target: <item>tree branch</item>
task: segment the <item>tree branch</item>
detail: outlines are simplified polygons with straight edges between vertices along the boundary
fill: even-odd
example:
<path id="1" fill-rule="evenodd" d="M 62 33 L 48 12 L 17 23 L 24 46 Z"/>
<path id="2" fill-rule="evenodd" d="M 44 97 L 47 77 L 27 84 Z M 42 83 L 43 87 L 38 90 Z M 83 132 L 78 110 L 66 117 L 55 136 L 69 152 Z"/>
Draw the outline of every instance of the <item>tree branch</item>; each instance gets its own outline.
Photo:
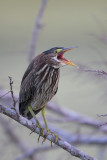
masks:
<path id="1" fill-rule="evenodd" d="M 13 102 L 14 110 L 16 107 L 16 103 L 17 101 L 15 99 L 13 89 L 13 85 L 12 87 L 13 83 L 12 77 L 8 76 L 10 81 L 9 85 L 10 83 L 10 89 L 11 95 Z"/>
<path id="2" fill-rule="evenodd" d="M 62 137 L 68 142 L 72 144 L 83 145 L 90 145 L 88 144 L 93 145 L 101 145 L 99 146 L 103 145 L 107 145 L 107 136 L 105 135 L 100 136 L 98 135 L 93 135 L 100 132 L 97 131 L 93 133 L 95 134 L 92 133 L 94 132 L 92 132 L 88 134 L 74 133 L 75 134 L 70 133 L 67 131 L 66 130 L 57 128 L 51 125 L 50 127 L 49 127 L 52 132 L 56 131 L 54 132 L 61 137 Z"/>
<path id="3" fill-rule="evenodd" d="M 56 103 L 50 102 L 47 104 L 47 109 L 52 111 L 53 112 L 66 118 L 65 120 L 69 121 L 76 122 L 83 125 L 87 125 L 91 127 L 93 127 L 97 129 L 102 132 L 107 133 L 107 125 L 104 124 L 107 124 L 98 120 L 96 120 L 90 117 L 83 115 L 71 110 L 67 109 L 67 107 L 58 106 Z M 2 98 L 3 104 L 4 102 L 6 106 L 7 105 L 11 102 L 11 97 L 8 93 L 6 96 Z M 5 93 L 2 89 L 0 92 L 0 96 L 4 95 Z M 18 96 L 14 94 L 15 98 L 18 99 Z"/>
<path id="4" fill-rule="evenodd" d="M 86 69 L 82 67 L 83 68 L 79 67 L 79 69 L 75 69 L 79 72 L 86 72 L 94 74 L 93 75 L 105 78 L 107 78 L 107 72 L 106 72 L 102 70 L 98 70 Z"/>
<path id="5" fill-rule="evenodd" d="M 52 102 L 49 102 L 47 105 L 47 107 L 48 109 L 53 111 L 58 114 L 65 117 L 70 121 L 75 121 L 79 123 L 80 124 L 92 126 L 97 128 L 103 125 L 105 124 L 101 122 L 92 118 L 82 115 L 81 115 L 78 113 L 74 111 L 72 111 L 68 109 L 61 106 L 61 107 L 56 104 Z"/>
<path id="6" fill-rule="evenodd" d="M 35 154 L 39 152 L 42 152 L 51 150 L 52 149 L 56 149 L 57 147 L 55 144 L 52 148 L 49 146 L 43 146 L 35 148 L 30 146 L 29 148 L 29 144 L 27 147 L 27 144 L 24 143 L 22 139 L 17 136 L 14 132 L 13 128 L 11 124 L 11 121 L 6 120 L 6 119 L 1 116 L 0 118 L 0 122 L 2 126 L 6 132 L 7 136 L 12 139 L 12 142 L 17 145 L 22 152 L 23 152 L 22 155 L 21 155 L 14 159 L 17 160 L 21 160 L 27 158 L 31 158 L 29 159 L 33 160 L 34 153 Z"/>
<path id="7" fill-rule="evenodd" d="M 58 138 L 56 143 L 56 138 L 53 134 L 49 133 L 47 136 L 47 132 L 48 131 L 44 130 L 44 137 L 50 141 L 54 143 L 58 146 L 59 146 L 68 152 L 73 156 L 80 158 L 82 160 L 96 160 L 92 157 L 91 157 L 78 149 L 75 147 L 71 145 L 66 141 L 65 141 L 59 137 Z M 28 119 L 21 117 L 23 116 L 18 117 L 17 113 L 13 110 L 5 106 L 1 105 L 0 106 L 0 112 L 4 114 L 13 119 L 24 126 L 31 130 L 35 127 L 34 126 L 31 121 L 27 120 Z M 34 132 L 38 134 L 39 134 L 39 129 L 37 126 Z"/>
<path id="8" fill-rule="evenodd" d="M 7 134 L 8 132 L 8 136 L 12 139 L 12 143 L 13 142 L 24 152 L 27 150 L 29 149 L 27 148 L 26 145 L 25 146 L 23 142 L 22 144 L 22 140 L 19 140 L 21 139 L 17 136 L 16 135 L 13 131 L 12 127 L 10 127 L 10 122 L 6 120 L 2 117 L 0 117 L 0 124 L 1 122 L 3 129 L 4 127 L 4 131 L 5 129 Z"/>
<path id="9" fill-rule="evenodd" d="M 34 57 L 36 47 L 38 36 L 39 30 L 41 27 L 41 20 L 43 16 L 44 11 L 47 3 L 47 0 L 42 0 L 42 1 L 39 12 L 38 11 L 38 15 L 36 19 L 33 32 L 32 37 L 31 46 L 30 47 L 29 58 L 29 62 L 31 62 Z"/>

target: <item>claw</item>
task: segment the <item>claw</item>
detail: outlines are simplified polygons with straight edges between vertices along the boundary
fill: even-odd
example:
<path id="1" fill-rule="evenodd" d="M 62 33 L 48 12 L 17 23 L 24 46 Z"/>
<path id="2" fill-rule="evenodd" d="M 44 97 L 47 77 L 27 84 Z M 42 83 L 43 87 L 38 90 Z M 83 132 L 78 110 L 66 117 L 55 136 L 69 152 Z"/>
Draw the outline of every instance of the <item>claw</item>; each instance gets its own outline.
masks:
<path id="1" fill-rule="evenodd" d="M 44 136 L 42 143 L 43 144 L 46 140 L 46 138 Z"/>
<path id="2" fill-rule="evenodd" d="M 34 128 L 30 133 L 29 135 L 31 135 L 35 130 Z"/>
<path id="3" fill-rule="evenodd" d="M 58 137 L 55 133 L 50 131 L 51 134 L 55 136 L 55 144 L 57 142 L 58 138 Z"/>
<path id="4" fill-rule="evenodd" d="M 39 133 L 38 142 L 39 144 L 40 135 Z"/>
<path id="5" fill-rule="evenodd" d="M 42 132 L 42 136 L 44 136 L 44 130 L 42 126 L 37 127 L 39 128 L 39 134 L 38 141 L 38 143 L 41 135 L 41 131 Z"/>
<path id="6" fill-rule="evenodd" d="M 51 144 L 51 149 L 52 147 L 52 141 L 50 142 Z"/>
<path id="7" fill-rule="evenodd" d="M 38 143 L 41 135 L 44 136 L 44 129 L 40 124 L 36 124 L 32 131 L 31 130 L 30 136 L 35 130 L 37 126 L 39 128 L 39 132 Z"/>
<path id="8" fill-rule="evenodd" d="M 47 131 L 46 137 L 44 137 L 42 142 L 43 144 L 46 140 L 47 135 L 48 136 L 50 131 L 49 130 L 48 128 Z"/>
<path id="9" fill-rule="evenodd" d="M 57 142 L 58 138 L 58 136 L 53 132 L 48 129 L 47 128 L 47 132 L 46 137 L 50 134 L 48 133 L 50 133 L 56 137 L 55 140 L 55 144 Z M 44 136 L 43 142 L 45 142 L 46 139 Z M 52 146 L 52 141 L 50 142 L 51 144 L 51 148 Z"/>

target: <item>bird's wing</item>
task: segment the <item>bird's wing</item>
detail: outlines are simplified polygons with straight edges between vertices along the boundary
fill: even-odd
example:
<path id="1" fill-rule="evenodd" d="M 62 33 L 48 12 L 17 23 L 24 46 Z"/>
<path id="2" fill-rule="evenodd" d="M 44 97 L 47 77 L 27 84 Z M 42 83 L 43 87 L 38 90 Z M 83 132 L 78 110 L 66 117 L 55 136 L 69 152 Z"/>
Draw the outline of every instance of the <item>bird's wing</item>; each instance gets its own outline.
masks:
<path id="1" fill-rule="evenodd" d="M 21 84 L 21 86 L 25 78 L 29 75 L 33 68 L 34 64 L 33 60 L 32 63 L 30 63 L 24 74 L 22 79 Z"/>
<path id="2" fill-rule="evenodd" d="M 34 64 L 33 66 L 34 63 L 32 62 L 28 67 L 26 71 L 25 72 L 24 76 L 23 76 L 20 88 L 19 99 L 19 103 L 26 102 L 30 100 L 34 93 L 34 90 L 36 90 L 34 86 L 34 80 L 35 80 L 34 76 L 36 76 L 34 66 L 33 68 Z"/>
<path id="3" fill-rule="evenodd" d="M 29 104 L 30 106 L 31 100 L 32 102 L 32 98 L 34 94 L 35 92 L 36 94 L 36 88 L 34 84 L 35 82 L 35 80 L 37 76 L 36 77 L 36 73 L 33 63 L 33 61 L 28 67 L 26 71 L 25 72 L 24 76 L 23 76 L 20 88 L 19 99 L 19 110 L 20 114 L 24 115 L 26 110 L 26 108 Z"/>

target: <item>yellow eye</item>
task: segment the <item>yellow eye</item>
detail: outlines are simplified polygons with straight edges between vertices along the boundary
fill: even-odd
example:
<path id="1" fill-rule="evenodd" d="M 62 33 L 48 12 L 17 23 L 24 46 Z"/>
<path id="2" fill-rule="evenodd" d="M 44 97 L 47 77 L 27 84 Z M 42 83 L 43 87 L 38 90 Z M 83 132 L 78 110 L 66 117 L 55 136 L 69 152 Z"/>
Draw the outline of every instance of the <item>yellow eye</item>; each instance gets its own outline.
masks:
<path id="1" fill-rule="evenodd" d="M 56 55 L 58 53 L 56 49 L 54 52 Z"/>
<path id="2" fill-rule="evenodd" d="M 57 49 L 53 52 L 56 54 L 59 53 L 62 49 Z"/>

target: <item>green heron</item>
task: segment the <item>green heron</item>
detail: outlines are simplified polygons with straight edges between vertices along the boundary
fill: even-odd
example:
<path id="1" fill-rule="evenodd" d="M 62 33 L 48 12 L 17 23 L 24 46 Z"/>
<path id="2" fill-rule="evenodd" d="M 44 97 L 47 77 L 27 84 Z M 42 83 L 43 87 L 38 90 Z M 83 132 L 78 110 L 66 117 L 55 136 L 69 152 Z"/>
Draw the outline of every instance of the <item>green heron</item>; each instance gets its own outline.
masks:
<path id="1" fill-rule="evenodd" d="M 67 51 L 74 49 L 73 47 L 68 48 L 60 47 L 55 47 L 51 49 L 46 51 L 45 51 L 33 59 L 33 60 L 29 65 L 23 76 L 20 89 L 19 98 L 19 111 L 21 115 L 28 118 L 29 119 L 34 118 L 36 122 L 36 124 L 39 128 L 40 129 L 38 130 L 43 129 L 36 117 L 35 115 L 40 111 L 42 112 L 42 116 L 44 121 L 47 132 L 49 132 L 48 126 L 47 123 L 45 116 L 45 107 L 48 101 L 50 101 L 55 94 L 56 94 L 58 87 L 59 78 L 60 74 L 60 67 L 66 65 L 70 65 L 74 66 L 76 65 L 72 62 L 64 58 L 63 54 Z"/>

